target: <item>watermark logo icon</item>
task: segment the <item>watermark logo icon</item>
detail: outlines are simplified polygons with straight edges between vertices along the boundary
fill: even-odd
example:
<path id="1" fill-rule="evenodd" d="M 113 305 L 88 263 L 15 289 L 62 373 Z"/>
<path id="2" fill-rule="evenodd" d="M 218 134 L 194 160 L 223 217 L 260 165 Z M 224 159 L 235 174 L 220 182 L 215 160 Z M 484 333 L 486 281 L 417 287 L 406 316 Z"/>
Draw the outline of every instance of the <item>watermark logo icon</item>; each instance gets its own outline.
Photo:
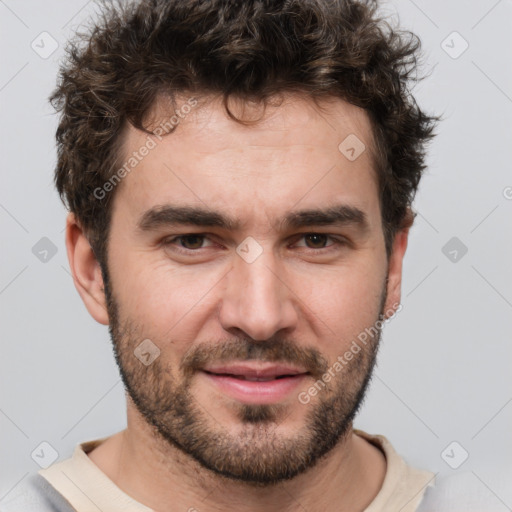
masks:
<path id="1" fill-rule="evenodd" d="M 441 457 L 446 463 L 449 466 L 453 469 L 457 469 L 469 458 L 469 454 L 465 448 L 461 444 L 456 441 L 452 441 L 442 452 Z"/>
<path id="2" fill-rule="evenodd" d="M 31 43 L 31 49 L 43 59 L 47 59 L 56 51 L 59 46 L 58 42 L 47 32 L 43 30 Z"/>
<path id="3" fill-rule="evenodd" d="M 468 253 L 468 248 L 460 239 L 456 237 L 452 237 L 441 249 L 442 253 L 453 263 L 457 263 Z"/>
<path id="4" fill-rule="evenodd" d="M 457 31 L 452 31 L 441 43 L 441 48 L 453 59 L 457 59 L 469 48 L 469 44 L 465 38 Z"/>
<path id="5" fill-rule="evenodd" d="M 59 455 L 57 451 L 49 442 L 43 441 L 31 452 L 31 457 L 41 468 L 45 469 L 47 468 L 56 461 Z"/>
<path id="6" fill-rule="evenodd" d="M 256 241 L 253 237 L 249 236 L 240 243 L 236 249 L 237 254 L 248 263 L 252 263 L 262 254 L 263 250 L 262 246 Z"/>
<path id="7" fill-rule="evenodd" d="M 42 237 L 32 248 L 32 252 L 42 263 L 46 263 L 52 259 L 58 251 L 57 247 L 50 239 L 46 237 Z"/>
<path id="8" fill-rule="evenodd" d="M 145 339 L 138 345 L 134 351 L 134 355 L 146 366 L 150 365 L 159 357 L 160 353 L 160 349 L 149 339 Z"/>
<path id="9" fill-rule="evenodd" d="M 350 134 L 339 144 L 338 148 L 341 153 L 350 161 L 354 161 L 365 151 L 366 147 L 364 143 L 354 134 Z"/>

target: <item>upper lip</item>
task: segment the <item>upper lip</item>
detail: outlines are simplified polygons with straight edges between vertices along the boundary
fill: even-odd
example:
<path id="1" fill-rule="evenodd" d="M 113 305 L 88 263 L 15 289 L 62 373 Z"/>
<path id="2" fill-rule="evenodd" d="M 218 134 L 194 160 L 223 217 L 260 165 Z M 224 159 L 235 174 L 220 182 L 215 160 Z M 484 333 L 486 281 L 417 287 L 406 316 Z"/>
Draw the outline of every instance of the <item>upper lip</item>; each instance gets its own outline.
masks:
<path id="1" fill-rule="evenodd" d="M 203 371 L 210 373 L 219 374 L 236 375 L 250 377 L 260 377 L 265 378 L 282 376 L 287 375 L 296 375 L 309 373 L 307 371 L 299 367 L 285 364 L 260 364 L 238 363 L 233 364 L 211 365 L 203 368 Z"/>

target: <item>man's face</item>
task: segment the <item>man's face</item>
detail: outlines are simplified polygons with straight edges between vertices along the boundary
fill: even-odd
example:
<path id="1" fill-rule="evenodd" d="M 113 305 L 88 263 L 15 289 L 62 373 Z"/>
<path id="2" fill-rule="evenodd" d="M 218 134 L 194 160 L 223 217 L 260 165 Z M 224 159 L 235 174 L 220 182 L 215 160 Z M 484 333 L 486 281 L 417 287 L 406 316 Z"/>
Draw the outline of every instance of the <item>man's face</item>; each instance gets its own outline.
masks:
<path id="1" fill-rule="evenodd" d="M 274 483 L 307 470 L 349 432 L 351 421 L 363 397 L 375 359 L 379 336 L 371 338 L 340 370 L 335 364 L 366 329 L 371 328 L 397 298 L 386 286 L 389 268 L 384 245 L 376 176 L 370 154 L 371 130 L 365 112 L 338 99 L 322 112 L 307 100 L 290 97 L 278 107 L 268 107 L 262 121 L 247 127 L 228 119 L 220 101 L 192 109 L 174 133 L 159 139 L 115 190 L 109 242 L 107 290 L 110 324 L 117 360 L 132 403 L 158 437 L 180 448 L 209 469 L 228 477 L 255 483 Z M 123 149 L 126 160 L 148 143 L 147 135 L 130 127 Z M 354 161 L 350 150 L 342 152 L 337 146 L 354 133 L 367 147 Z M 338 214 L 329 219 L 325 214 L 330 207 Z M 188 217 L 191 208 L 205 212 Z M 322 375 L 330 370 L 332 378 L 322 380 Z"/>

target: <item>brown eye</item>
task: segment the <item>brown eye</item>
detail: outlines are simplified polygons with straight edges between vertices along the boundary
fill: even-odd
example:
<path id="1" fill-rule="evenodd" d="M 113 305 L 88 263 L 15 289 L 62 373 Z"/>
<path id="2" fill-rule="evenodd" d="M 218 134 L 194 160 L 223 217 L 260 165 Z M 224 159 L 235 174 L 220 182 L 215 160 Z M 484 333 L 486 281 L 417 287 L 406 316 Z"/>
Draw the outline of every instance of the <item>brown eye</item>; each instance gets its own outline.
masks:
<path id="1" fill-rule="evenodd" d="M 186 235 L 177 237 L 180 241 L 180 245 L 186 249 L 192 250 L 201 248 L 205 237 L 202 235 L 196 235 L 192 234 L 190 235 Z"/>
<path id="2" fill-rule="evenodd" d="M 349 245 L 347 240 L 343 237 L 339 237 L 324 233 L 302 233 L 294 245 L 302 250 L 302 252 L 309 252 L 310 254 L 325 255 L 332 252 L 338 251 Z"/>
<path id="3" fill-rule="evenodd" d="M 304 237 L 307 242 L 312 242 L 310 243 L 312 244 L 307 246 L 314 249 L 324 248 L 328 238 L 330 238 L 326 235 L 317 233 L 312 233 L 314 234 L 308 234 L 304 235 Z"/>
<path id="4" fill-rule="evenodd" d="M 162 245 L 175 251 L 184 253 L 188 251 L 191 252 L 198 252 L 199 249 L 206 248 L 203 245 L 207 238 L 206 235 L 200 234 L 191 233 L 191 234 L 175 236 L 175 237 L 163 240 Z"/>

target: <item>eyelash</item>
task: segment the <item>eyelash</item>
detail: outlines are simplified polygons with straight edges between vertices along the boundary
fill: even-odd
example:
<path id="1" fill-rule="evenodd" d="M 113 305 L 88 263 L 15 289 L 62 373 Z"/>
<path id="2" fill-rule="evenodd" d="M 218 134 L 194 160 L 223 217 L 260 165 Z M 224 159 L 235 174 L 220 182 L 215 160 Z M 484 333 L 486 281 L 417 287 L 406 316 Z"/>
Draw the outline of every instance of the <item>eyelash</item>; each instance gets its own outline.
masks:
<path id="1" fill-rule="evenodd" d="M 304 233 L 299 236 L 296 241 L 303 239 L 307 236 L 314 235 L 318 235 L 327 237 L 327 239 L 331 239 L 334 243 L 328 246 L 321 248 L 313 248 L 303 247 L 312 253 L 320 253 L 318 252 L 326 253 L 336 249 L 336 246 L 348 246 L 348 241 L 343 238 L 337 238 L 326 233 L 316 232 L 307 232 L 309 233 Z M 191 255 L 194 253 L 199 253 L 201 249 L 205 249 L 206 248 L 188 249 L 177 246 L 174 242 L 191 237 L 198 237 L 206 239 L 208 238 L 206 234 L 198 233 L 190 233 L 188 234 L 179 235 L 162 241 L 162 246 L 170 246 L 175 245 L 173 249 L 180 254 Z"/>

